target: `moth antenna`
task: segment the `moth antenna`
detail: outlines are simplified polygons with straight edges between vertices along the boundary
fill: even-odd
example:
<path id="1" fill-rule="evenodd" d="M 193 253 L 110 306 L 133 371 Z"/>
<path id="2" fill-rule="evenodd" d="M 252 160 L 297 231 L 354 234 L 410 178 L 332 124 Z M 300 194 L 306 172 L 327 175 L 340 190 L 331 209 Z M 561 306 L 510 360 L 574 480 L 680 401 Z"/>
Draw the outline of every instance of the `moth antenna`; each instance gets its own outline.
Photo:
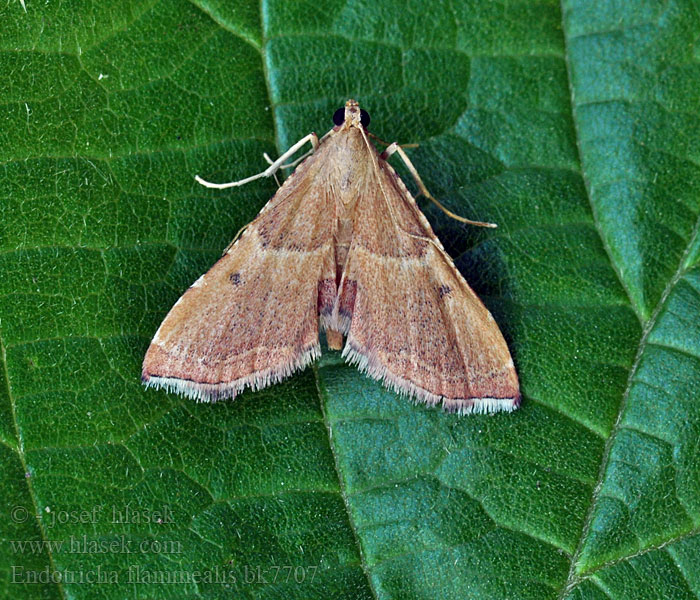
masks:
<path id="1" fill-rule="evenodd" d="M 390 146 L 392 144 L 388 142 L 387 142 L 380 138 L 376 135 L 370 132 L 366 133 L 372 138 L 376 140 L 380 143 L 386 146 Z M 419 143 L 410 143 L 408 144 L 402 144 L 401 147 L 406 148 L 415 148 L 419 147 Z"/>
<path id="2" fill-rule="evenodd" d="M 278 167 L 280 169 L 286 169 L 291 168 L 295 166 L 304 159 L 311 154 L 312 154 L 315 149 L 313 148 L 305 153 L 300 157 L 294 161 Z M 265 151 L 263 155 L 265 159 L 271 166 L 274 162 Z"/>
<path id="3" fill-rule="evenodd" d="M 407 155 L 401 146 L 394 142 L 386 148 L 381 157 L 387 159 L 395 152 L 397 152 L 412 175 L 419 188 L 421 194 L 430 200 L 442 211 L 451 218 L 466 224 L 490 228 L 496 228 L 498 224 L 470 220 L 460 216 L 452 212 L 444 206 L 435 198 L 430 193 L 422 181 L 417 171 Z"/>
<path id="4" fill-rule="evenodd" d="M 402 228 L 397 221 L 390 203 L 388 199 L 381 180 L 379 169 L 373 149 L 364 131 L 360 128 L 359 130 L 362 135 L 364 141 L 368 148 L 370 154 L 381 192 L 386 204 L 393 224 L 396 229 L 412 237 L 416 237 L 430 241 L 429 238 L 423 238 L 420 236 L 415 236 Z"/>
<path id="5" fill-rule="evenodd" d="M 272 175 L 280 188 L 280 183 L 276 174 L 277 170 L 290 167 L 295 165 L 314 152 L 319 147 L 319 141 L 316 134 L 313 132 L 301 140 L 300 140 L 279 157 L 276 161 L 272 161 L 268 154 L 264 151 L 263 155 L 265 159 L 270 165 L 266 170 L 256 175 L 238 181 L 221 184 L 213 183 L 207 181 L 196 175 L 195 180 L 206 187 L 218 189 L 222 189 L 230 187 L 239 186 L 259 178 Z M 307 152 L 295 161 L 286 165 L 282 165 L 283 162 L 301 148 L 308 140 L 312 145 L 312 149 Z M 224 250 L 222 255 L 227 254 L 245 230 L 253 221 L 251 221 L 239 229 L 234 237 Z M 321 140 L 325 139 L 325 134 Z"/>
<path id="6" fill-rule="evenodd" d="M 428 242 L 434 245 L 439 252 L 449 259 L 448 256 L 442 247 L 433 240 L 428 237 L 415 235 L 402 228 L 398 223 L 381 181 L 381 178 L 379 174 L 379 167 L 378 167 L 373 149 L 366 136 L 364 131 L 360 129 L 362 135 L 365 142 L 368 147 L 381 192 L 387 206 L 394 227 L 399 231 L 412 238 Z"/>
<path id="7" fill-rule="evenodd" d="M 234 245 L 239 238 L 247 227 L 250 225 L 250 222 L 245 225 L 241 227 L 235 235 L 231 242 L 230 242 L 224 250 L 222 254 L 223 255 L 227 254 Z"/>
<path id="8" fill-rule="evenodd" d="M 383 186 L 381 182 L 381 176 L 379 178 L 378 167 L 374 153 L 370 152 L 377 177 L 382 194 L 389 209 L 390 216 L 395 227 L 400 231 L 409 237 L 431 243 L 445 259 L 450 264 L 454 266 L 451 258 L 444 249 L 440 243 L 428 237 L 416 235 L 409 232 L 404 229 L 398 224 Z M 365 135 L 364 131 L 360 130 L 367 145 L 371 149 L 368 139 Z M 410 165 L 410 167 L 413 167 L 413 171 L 418 180 L 421 181 L 414 168 L 406 156 L 406 159 Z M 402 152 L 400 146 L 394 143 L 395 149 L 405 156 L 405 153 Z M 419 212 L 417 206 L 413 205 L 412 208 Z M 457 283 L 462 284 L 462 282 L 457 277 Z M 463 218 L 458 217 L 458 221 Z M 425 189 L 424 184 L 422 189 Z"/>
<path id="9" fill-rule="evenodd" d="M 420 179 L 415 168 L 397 143 L 392 143 L 394 147 L 389 154 L 398 151 L 415 177 L 418 184 L 422 189 L 421 193 L 423 193 L 432 200 L 451 217 L 453 214 L 442 206 L 440 203 L 431 196 Z M 393 213 L 391 213 L 392 220 L 399 230 L 409 237 L 431 243 L 451 266 L 455 267 L 452 259 L 439 242 L 427 237 L 416 235 L 409 232 L 397 225 Z M 457 277 L 452 273 L 454 281 L 461 286 L 465 286 L 469 289 L 464 279 Z M 457 220 L 482 226 L 482 222 L 474 222 L 455 215 L 454 216 Z M 387 197 L 379 177 L 380 187 L 388 205 L 390 205 Z M 414 202 L 410 205 L 413 210 L 420 213 L 420 210 Z M 496 227 L 496 224 L 484 223 L 483 226 L 487 226 Z M 378 168 L 374 162 L 374 155 L 373 162 L 376 170 Z M 383 158 L 386 151 L 382 155 Z"/>

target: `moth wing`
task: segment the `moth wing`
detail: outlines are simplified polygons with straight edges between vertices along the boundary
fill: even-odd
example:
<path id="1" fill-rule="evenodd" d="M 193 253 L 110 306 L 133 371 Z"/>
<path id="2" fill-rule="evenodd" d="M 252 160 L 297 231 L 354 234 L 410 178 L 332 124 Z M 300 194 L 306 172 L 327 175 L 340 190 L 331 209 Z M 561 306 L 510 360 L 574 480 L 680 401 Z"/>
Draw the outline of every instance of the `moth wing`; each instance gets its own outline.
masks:
<path id="1" fill-rule="evenodd" d="M 142 379 L 147 386 L 161 387 L 204 401 L 236 396 L 245 387 L 259 389 L 279 381 L 305 366 L 320 355 L 318 313 L 319 290 L 321 280 L 331 281 L 334 289 L 327 292 L 335 298 L 335 267 L 333 249 L 333 210 L 318 178 L 313 154 L 291 175 L 231 248 L 212 268 L 189 288 L 171 309 L 155 335 L 144 359 Z"/>
<path id="2" fill-rule="evenodd" d="M 356 209 L 352 239 L 334 310 L 334 325 L 348 335 L 343 355 L 361 370 L 394 390 L 432 405 L 441 402 L 446 409 L 463 413 L 514 410 L 520 403 L 519 384 L 509 350 L 495 320 L 455 267 L 400 178 L 386 161 L 378 158 L 380 186 L 360 197 Z"/>

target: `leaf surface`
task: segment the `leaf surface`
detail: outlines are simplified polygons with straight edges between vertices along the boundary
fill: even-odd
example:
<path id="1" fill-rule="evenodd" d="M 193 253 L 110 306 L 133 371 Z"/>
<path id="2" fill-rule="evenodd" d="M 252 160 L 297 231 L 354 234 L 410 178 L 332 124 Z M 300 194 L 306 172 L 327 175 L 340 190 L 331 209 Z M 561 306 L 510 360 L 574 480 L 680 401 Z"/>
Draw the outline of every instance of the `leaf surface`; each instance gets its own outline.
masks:
<path id="1" fill-rule="evenodd" d="M 348 2 L 206 2 L 26 3 L 1 8 L 0 55 L 3 126 L 0 132 L 0 378 L 0 485 L 4 517 L 0 523 L 0 596 L 16 598 L 550 598 L 554 599 L 693 598 L 700 596 L 700 201 L 700 69 L 697 58 L 700 17 L 691 1 L 619 3 L 600 0 L 524 3 L 352 0 Z M 275 190 L 273 180 L 215 193 L 194 183 L 195 173 L 222 182 L 263 170 L 262 152 L 277 155 L 310 131 L 325 133 L 334 110 L 352 96 L 372 114 L 372 132 L 386 140 L 421 144 L 409 154 L 434 195 L 456 213 L 500 224 L 497 230 L 468 229 L 421 202 L 438 235 L 503 329 L 520 374 L 524 403 L 517 413 L 462 418 L 408 402 L 364 377 L 328 350 L 318 364 L 278 386 L 215 405 L 202 405 L 140 387 L 140 362 L 157 325 L 182 292 L 211 265 L 239 228 L 251 220 Z"/>

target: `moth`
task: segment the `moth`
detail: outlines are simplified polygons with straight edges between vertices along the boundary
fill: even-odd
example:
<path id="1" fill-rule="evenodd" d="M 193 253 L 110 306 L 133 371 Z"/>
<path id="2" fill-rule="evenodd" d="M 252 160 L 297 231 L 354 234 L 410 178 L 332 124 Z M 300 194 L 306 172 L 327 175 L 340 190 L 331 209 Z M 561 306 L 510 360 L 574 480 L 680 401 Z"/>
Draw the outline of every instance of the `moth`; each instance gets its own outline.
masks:
<path id="1" fill-rule="evenodd" d="M 297 143 L 261 173 L 235 182 L 218 184 L 196 179 L 210 188 L 229 188 L 277 173 L 287 160 L 308 143 L 313 147 L 266 205 L 208 272 L 197 280 L 173 306 L 153 338 L 143 363 L 142 380 L 146 386 L 164 388 L 204 402 L 234 397 L 245 388 L 260 389 L 277 382 L 304 368 L 320 356 L 319 329 L 325 330 L 329 348 L 341 350 L 345 360 L 392 390 L 420 401 L 464 414 L 515 410 L 520 402 L 518 378 L 507 345 L 493 317 L 459 273 L 401 179 L 386 160 L 396 151 L 403 159 L 422 193 L 455 218 L 477 225 L 492 225 L 456 217 L 431 197 L 405 152 L 394 142 L 381 155 L 369 140 L 369 115 L 352 99 L 334 114 L 334 126 L 320 141 L 313 132 Z"/>

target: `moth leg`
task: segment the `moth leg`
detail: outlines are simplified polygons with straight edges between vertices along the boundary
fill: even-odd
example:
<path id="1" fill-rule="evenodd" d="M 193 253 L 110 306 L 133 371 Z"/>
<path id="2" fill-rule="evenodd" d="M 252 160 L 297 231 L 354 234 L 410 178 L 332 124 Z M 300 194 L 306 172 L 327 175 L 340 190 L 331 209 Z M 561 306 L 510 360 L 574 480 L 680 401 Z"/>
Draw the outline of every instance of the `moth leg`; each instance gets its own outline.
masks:
<path id="1" fill-rule="evenodd" d="M 437 205 L 442 211 L 450 217 L 461 222 L 472 225 L 493 228 L 498 226 L 492 223 L 475 221 L 464 218 L 450 211 L 431 195 L 422 181 L 417 171 L 407 155 L 401 146 L 394 142 L 387 147 L 385 151 L 380 156 L 386 161 L 394 152 L 398 153 L 414 179 L 419 189 L 420 193 Z"/>
<path id="2" fill-rule="evenodd" d="M 263 155 L 266 161 L 271 165 L 275 161 L 272 161 L 266 152 L 263 152 Z M 281 185 L 276 173 L 274 173 L 273 176 L 277 185 L 278 189 Z M 285 166 L 283 166 L 279 168 L 285 168 Z"/>
<path id="3" fill-rule="evenodd" d="M 300 157 L 294 161 L 285 165 L 280 166 L 279 169 L 286 169 L 291 168 L 295 166 L 304 159 L 315 151 L 316 147 L 312 147 L 312 149 L 305 153 Z M 265 151 L 263 154 L 263 156 L 270 165 L 274 164 L 274 162 Z M 274 177 L 278 187 L 282 187 L 276 173 L 274 173 L 273 176 Z"/>
<path id="4" fill-rule="evenodd" d="M 255 175 L 237 181 L 220 184 L 209 182 L 196 175 L 195 180 L 202 185 L 209 188 L 222 189 L 239 186 L 264 177 L 268 177 L 274 174 L 285 162 L 288 159 L 307 143 L 311 143 L 313 151 L 317 148 L 319 143 L 317 135 L 312 132 L 292 146 L 275 161 L 264 171 Z"/>

